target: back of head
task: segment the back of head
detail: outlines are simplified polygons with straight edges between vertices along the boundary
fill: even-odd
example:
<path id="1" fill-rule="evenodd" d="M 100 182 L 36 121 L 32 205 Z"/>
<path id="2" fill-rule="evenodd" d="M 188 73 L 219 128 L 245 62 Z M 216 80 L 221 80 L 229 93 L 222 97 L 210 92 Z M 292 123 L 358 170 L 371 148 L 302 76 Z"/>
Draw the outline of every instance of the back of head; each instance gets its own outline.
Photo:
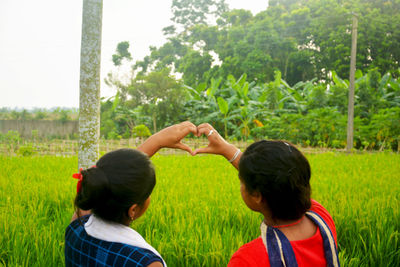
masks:
<path id="1" fill-rule="evenodd" d="M 310 198 L 311 190 L 309 182 L 311 174 L 310 166 L 307 160 L 301 152 L 291 144 L 281 141 L 269 141 L 263 140 L 254 143 L 248 147 L 241 157 L 239 164 L 239 175 L 249 193 L 256 191 L 260 192 L 268 207 L 274 219 L 287 220 L 292 220 L 300 218 L 311 206 L 311 202 Z"/>
<path id="2" fill-rule="evenodd" d="M 105 220 L 121 223 L 128 218 L 128 209 L 134 204 L 142 205 L 150 195 L 155 185 L 155 172 L 152 164 L 147 155 L 137 150 L 129 149 L 120 149 L 108 153 L 101 157 L 96 164 L 96 166 L 82 171 L 83 176 L 81 189 L 75 199 L 75 203 L 76 207 L 85 210 L 91 209 L 94 214 Z"/>

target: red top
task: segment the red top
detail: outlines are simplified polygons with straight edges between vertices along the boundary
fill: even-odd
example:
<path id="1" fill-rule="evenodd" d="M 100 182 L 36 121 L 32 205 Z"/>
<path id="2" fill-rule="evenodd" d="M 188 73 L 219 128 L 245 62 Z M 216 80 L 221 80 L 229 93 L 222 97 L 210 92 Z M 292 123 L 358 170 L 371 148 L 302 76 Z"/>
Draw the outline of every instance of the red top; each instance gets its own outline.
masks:
<path id="1" fill-rule="evenodd" d="M 290 241 L 298 264 L 298 266 L 322 266 L 326 267 L 327 265 L 324 252 L 322 236 L 321 236 L 319 228 L 317 226 L 317 231 L 312 237 L 302 240 Z M 270 265 L 267 252 L 261 237 L 255 239 L 239 248 L 233 255 L 227 266 L 229 267 L 248 267 L 252 266 L 269 267 Z M 312 200 L 312 204 L 310 210 L 315 212 L 322 217 L 329 227 L 334 237 L 336 244 L 337 244 L 336 228 L 335 227 L 334 222 L 327 210 L 320 204 L 314 200 Z"/>

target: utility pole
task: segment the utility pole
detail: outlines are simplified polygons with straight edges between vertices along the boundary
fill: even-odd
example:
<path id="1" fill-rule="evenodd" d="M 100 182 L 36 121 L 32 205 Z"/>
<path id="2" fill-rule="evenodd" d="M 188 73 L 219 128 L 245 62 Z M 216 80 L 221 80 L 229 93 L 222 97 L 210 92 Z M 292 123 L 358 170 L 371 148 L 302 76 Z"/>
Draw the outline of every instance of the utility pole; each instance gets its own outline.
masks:
<path id="1" fill-rule="evenodd" d="M 347 152 L 350 152 L 353 147 L 354 125 L 354 88 L 355 78 L 356 58 L 357 38 L 358 16 L 353 12 L 352 33 L 352 42 L 351 51 L 350 74 L 350 79 L 349 77 L 350 83 L 349 89 L 348 108 L 348 114 L 347 135 Z"/>
<path id="2" fill-rule="evenodd" d="M 87 168 L 95 164 L 97 160 L 99 151 L 100 121 L 100 72 L 101 50 L 102 16 L 103 0 L 83 0 L 82 23 L 81 51 L 80 60 L 80 95 L 79 118 L 79 145 L 78 162 L 79 168 Z"/>

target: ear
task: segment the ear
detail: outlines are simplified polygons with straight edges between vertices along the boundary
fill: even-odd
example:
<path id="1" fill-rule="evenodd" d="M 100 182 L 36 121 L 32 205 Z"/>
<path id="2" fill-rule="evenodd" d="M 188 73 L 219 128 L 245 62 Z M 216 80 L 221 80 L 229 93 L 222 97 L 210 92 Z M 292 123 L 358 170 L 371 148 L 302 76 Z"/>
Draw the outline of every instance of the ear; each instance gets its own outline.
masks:
<path id="1" fill-rule="evenodd" d="M 260 192 L 256 191 L 254 191 L 250 196 L 255 203 L 260 204 L 263 202 L 263 198 Z"/>
<path id="2" fill-rule="evenodd" d="M 133 204 L 129 209 L 128 212 L 128 216 L 131 220 L 135 219 L 135 215 L 136 215 L 138 211 L 138 207 L 139 208 L 137 204 Z"/>

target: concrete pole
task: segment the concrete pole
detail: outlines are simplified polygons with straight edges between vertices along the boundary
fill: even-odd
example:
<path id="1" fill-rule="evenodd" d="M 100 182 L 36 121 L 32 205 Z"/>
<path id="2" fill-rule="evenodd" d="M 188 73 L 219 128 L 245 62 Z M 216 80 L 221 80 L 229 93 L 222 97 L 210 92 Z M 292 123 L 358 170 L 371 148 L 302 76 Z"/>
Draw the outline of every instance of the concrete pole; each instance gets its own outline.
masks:
<path id="1" fill-rule="evenodd" d="M 78 162 L 79 168 L 87 168 L 95 164 L 98 158 L 99 148 L 100 124 L 100 73 L 101 51 L 102 15 L 103 0 L 83 0 L 82 25 L 81 50 L 80 69 L 80 95 L 79 118 L 79 147 Z"/>
<path id="2" fill-rule="evenodd" d="M 349 76 L 350 83 L 349 87 L 348 110 L 348 114 L 347 135 L 347 152 L 350 152 L 353 147 L 354 125 L 354 90 L 356 62 L 357 35 L 358 19 L 357 15 L 353 13 L 352 34 L 351 60 L 350 65 L 350 78 Z"/>

